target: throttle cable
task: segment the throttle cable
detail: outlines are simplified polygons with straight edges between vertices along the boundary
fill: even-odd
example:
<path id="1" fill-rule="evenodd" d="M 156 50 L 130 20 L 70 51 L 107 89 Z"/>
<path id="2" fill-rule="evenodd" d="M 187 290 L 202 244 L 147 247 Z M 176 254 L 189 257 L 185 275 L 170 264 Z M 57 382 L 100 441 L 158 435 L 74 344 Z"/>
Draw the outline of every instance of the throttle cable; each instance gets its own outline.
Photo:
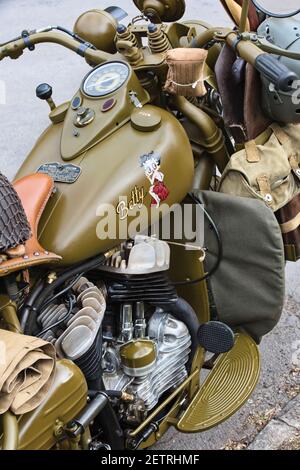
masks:
<path id="1" fill-rule="evenodd" d="M 176 286 L 194 285 L 200 283 L 204 281 L 213 275 L 218 269 L 222 259 L 223 255 L 223 245 L 220 233 L 216 224 L 213 219 L 207 211 L 201 201 L 192 193 L 188 194 L 196 204 L 200 206 L 209 222 L 215 234 L 218 246 L 218 253 L 217 260 L 215 264 L 212 269 L 200 278 L 193 280 L 189 280 L 174 282 L 173 284 Z"/>

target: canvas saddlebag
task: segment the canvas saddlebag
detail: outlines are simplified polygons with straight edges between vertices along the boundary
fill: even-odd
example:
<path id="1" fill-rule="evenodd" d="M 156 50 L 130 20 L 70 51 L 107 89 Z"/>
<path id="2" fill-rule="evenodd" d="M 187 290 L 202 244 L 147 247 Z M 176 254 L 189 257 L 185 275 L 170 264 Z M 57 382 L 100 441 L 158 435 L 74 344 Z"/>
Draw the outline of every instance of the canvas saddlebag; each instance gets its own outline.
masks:
<path id="1" fill-rule="evenodd" d="M 218 320 L 225 323 L 235 330 L 244 331 L 259 343 L 262 337 L 270 332 L 275 326 L 281 317 L 285 295 L 285 265 L 282 235 L 275 216 L 263 203 L 255 199 L 235 197 L 210 191 L 202 191 L 195 194 L 203 203 L 206 210 L 212 217 L 217 227 L 222 241 L 223 251 L 221 262 L 218 269 L 210 278 L 211 293 L 215 307 L 213 320 Z M 205 218 L 205 245 L 207 249 L 205 263 L 207 273 L 215 266 L 219 256 L 219 247 L 218 242 L 209 220 Z"/>
<path id="2" fill-rule="evenodd" d="M 282 127 L 277 124 L 272 124 L 268 130 L 269 136 L 263 145 L 258 144 L 255 140 L 246 143 L 245 148 L 232 156 L 220 180 L 219 191 L 226 194 L 257 199 L 262 201 L 274 212 L 281 227 L 285 244 L 289 246 L 286 250 L 287 260 L 296 261 L 300 256 L 300 124 L 292 124 Z"/>

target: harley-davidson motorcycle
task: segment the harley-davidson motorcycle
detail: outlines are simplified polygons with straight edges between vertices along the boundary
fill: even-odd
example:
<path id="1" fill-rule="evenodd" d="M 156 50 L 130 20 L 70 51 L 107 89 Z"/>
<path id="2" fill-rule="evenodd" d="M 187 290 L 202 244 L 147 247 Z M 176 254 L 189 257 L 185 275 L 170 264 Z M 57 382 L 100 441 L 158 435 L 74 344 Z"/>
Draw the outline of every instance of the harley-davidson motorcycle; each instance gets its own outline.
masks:
<path id="1" fill-rule="evenodd" d="M 274 213 L 261 200 L 237 197 L 217 191 L 218 182 L 232 155 L 243 147 L 233 129 L 223 117 L 232 103 L 220 94 L 222 79 L 238 93 L 242 66 L 246 65 L 278 92 L 288 93 L 299 76 L 277 58 L 300 59 L 299 53 L 256 33 L 258 26 L 268 18 L 287 28 L 295 12 L 270 12 L 262 3 L 223 0 L 223 5 L 236 25 L 233 29 L 213 27 L 200 20 L 180 21 L 185 11 L 184 0 L 134 0 L 141 14 L 125 25 L 126 13 L 118 7 L 88 11 L 79 17 L 72 32 L 60 26 L 22 32 L 21 36 L 0 46 L 0 58 L 18 59 L 26 49 L 33 52 L 40 43 L 56 43 L 81 56 L 92 68 L 70 101 L 57 106 L 52 98 L 52 87 L 47 84 L 38 85 L 36 95 L 50 105 L 50 125 L 41 136 L 11 185 L 3 176 L 1 184 L 0 341 L 2 330 L 33 337 L 54 345 L 57 357 L 53 380 L 41 403 L 29 412 L 15 413 L 10 409 L 0 416 L 0 448 L 5 449 L 91 449 L 143 449 L 154 445 L 171 426 L 183 433 L 198 433 L 214 427 L 235 413 L 247 400 L 257 385 L 260 370 L 259 341 L 278 323 L 284 303 L 284 245 L 279 225 Z M 191 246 L 184 233 L 179 240 L 172 231 L 168 239 L 146 231 L 103 238 L 102 203 L 116 209 L 107 219 L 118 230 L 124 221 L 129 225 L 137 209 L 145 206 L 156 223 L 169 215 L 159 210 L 162 206 L 170 208 L 175 204 L 190 208 L 192 226 L 199 209 L 203 216 L 204 242 L 199 246 Z M 168 51 L 204 50 L 203 77 L 191 83 L 172 81 L 176 88 L 205 86 L 203 96 L 187 96 L 183 93 L 171 93 L 166 86 L 169 76 Z M 235 55 L 235 83 L 229 78 L 219 62 L 224 48 Z M 249 100 L 258 109 L 261 104 L 260 94 Z"/>

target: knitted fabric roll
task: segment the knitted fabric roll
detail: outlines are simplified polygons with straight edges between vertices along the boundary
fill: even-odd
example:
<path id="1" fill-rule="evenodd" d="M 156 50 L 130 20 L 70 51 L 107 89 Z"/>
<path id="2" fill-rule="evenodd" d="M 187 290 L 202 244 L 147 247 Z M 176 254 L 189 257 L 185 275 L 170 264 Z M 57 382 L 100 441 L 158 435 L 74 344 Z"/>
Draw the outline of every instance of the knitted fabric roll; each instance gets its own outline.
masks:
<path id="1" fill-rule="evenodd" d="M 182 48 L 170 50 L 166 52 L 166 60 L 169 67 L 167 79 L 165 86 L 165 90 L 171 94 L 189 97 L 199 97 L 204 96 L 207 92 L 204 82 L 204 67 L 208 52 L 202 49 Z"/>

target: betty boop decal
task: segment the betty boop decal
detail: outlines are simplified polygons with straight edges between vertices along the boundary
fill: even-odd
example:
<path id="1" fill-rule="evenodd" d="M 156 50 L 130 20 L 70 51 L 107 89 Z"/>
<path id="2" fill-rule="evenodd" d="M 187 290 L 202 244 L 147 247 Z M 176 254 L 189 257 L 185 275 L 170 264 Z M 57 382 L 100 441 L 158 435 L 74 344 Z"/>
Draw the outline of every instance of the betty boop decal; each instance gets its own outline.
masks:
<path id="1" fill-rule="evenodd" d="M 144 168 L 145 174 L 151 184 L 149 192 L 152 198 L 151 205 L 157 208 L 159 207 L 160 203 L 166 200 L 169 194 L 169 190 L 164 183 L 164 174 L 160 170 L 161 160 L 159 155 L 153 151 L 148 154 L 146 154 L 140 157 L 140 165 Z"/>

